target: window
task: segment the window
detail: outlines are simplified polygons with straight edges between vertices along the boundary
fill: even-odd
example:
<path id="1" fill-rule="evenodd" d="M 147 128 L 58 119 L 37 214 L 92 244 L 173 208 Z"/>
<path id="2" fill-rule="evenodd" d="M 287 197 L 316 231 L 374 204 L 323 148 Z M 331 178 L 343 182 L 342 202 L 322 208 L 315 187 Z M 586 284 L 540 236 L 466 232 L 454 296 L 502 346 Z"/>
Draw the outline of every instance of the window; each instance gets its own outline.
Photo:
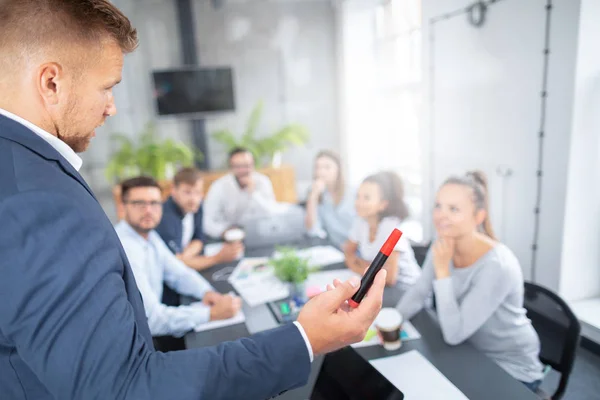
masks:
<path id="1" fill-rule="evenodd" d="M 362 69 L 361 74 L 351 75 L 346 79 L 361 80 L 360 84 L 349 81 L 347 86 L 358 90 L 346 90 L 349 115 L 346 119 L 347 142 L 350 176 L 354 181 L 360 181 L 368 174 L 383 170 L 394 170 L 404 179 L 406 199 L 411 209 L 415 230 L 407 233 L 411 239 L 418 241 L 423 240 L 422 217 L 422 162 L 420 137 L 421 129 L 422 79 L 421 51 L 422 47 L 421 14 L 421 0 L 391 0 L 368 10 L 362 9 L 358 12 L 370 14 L 372 32 L 367 50 L 364 36 L 359 42 L 361 48 L 354 52 L 348 51 L 348 47 L 359 47 L 353 43 L 346 44 L 346 53 L 353 57 L 347 59 L 368 66 L 369 70 Z M 361 29 L 363 37 L 368 30 Z"/>

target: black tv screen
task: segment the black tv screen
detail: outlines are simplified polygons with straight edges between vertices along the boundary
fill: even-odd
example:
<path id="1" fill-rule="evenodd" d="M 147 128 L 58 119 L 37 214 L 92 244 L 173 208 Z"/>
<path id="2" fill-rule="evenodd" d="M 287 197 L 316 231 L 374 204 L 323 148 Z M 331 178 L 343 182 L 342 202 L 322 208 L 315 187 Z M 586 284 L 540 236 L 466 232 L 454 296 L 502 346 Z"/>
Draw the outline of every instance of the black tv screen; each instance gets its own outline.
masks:
<path id="1" fill-rule="evenodd" d="M 233 84 L 233 74 L 231 68 L 191 68 L 187 69 L 153 71 L 154 93 L 158 115 L 173 115 L 233 111 L 235 107 Z"/>

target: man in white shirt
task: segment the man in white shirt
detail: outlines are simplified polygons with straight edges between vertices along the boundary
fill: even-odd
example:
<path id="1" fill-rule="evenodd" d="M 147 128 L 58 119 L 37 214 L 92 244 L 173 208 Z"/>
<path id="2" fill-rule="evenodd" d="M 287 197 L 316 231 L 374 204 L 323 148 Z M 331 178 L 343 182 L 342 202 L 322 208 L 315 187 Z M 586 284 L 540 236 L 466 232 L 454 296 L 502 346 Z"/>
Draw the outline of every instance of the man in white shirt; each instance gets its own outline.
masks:
<path id="1" fill-rule="evenodd" d="M 115 228 L 130 262 L 137 284 L 142 296 L 151 334 L 155 336 L 170 336 L 180 337 L 197 326 L 212 320 L 226 319 L 234 316 L 240 310 L 241 302 L 239 298 L 218 293 L 195 271 L 189 268 L 173 254 L 155 230 L 162 216 L 161 189 L 154 179 L 146 177 L 136 177 L 122 183 L 122 195 L 125 213 L 125 219 L 117 224 Z M 190 296 L 203 300 L 185 306 L 171 307 L 161 303 L 163 281 L 170 287 L 181 294 Z"/>
<path id="2" fill-rule="evenodd" d="M 204 233 L 215 238 L 220 237 L 229 229 L 240 226 L 244 220 L 263 214 L 267 214 L 276 202 L 272 184 L 268 177 L 255 171 L 254 166 L 254 157 L 248 149 L 238 147 L 229 152 L 229 164 L 231 173 L 215 181 L 210 187 L 204 203 Z"/>

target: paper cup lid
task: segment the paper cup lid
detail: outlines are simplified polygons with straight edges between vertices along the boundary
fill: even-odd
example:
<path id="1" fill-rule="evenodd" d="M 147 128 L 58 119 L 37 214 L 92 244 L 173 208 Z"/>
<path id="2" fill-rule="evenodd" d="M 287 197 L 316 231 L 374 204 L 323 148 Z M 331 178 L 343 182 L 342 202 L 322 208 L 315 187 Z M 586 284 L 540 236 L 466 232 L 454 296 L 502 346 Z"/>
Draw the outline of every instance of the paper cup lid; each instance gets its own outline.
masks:
<path id="1" fill-rule="evenodd" d="M 397 328 L 402 324 L 403 320 L 402 315 L 394 308 L 382 308 L 375 321 L 375 325 L 379 328 L 384 329 L 393 329 Z"/>
<path id="2" fill-rule="evenodd" d="M 225 240 L 230 241 L 239 241 L 245 238 L 245 232 L 240 229 L 230 229 L 232 230 L 227 231 L 224 236 Z"/>

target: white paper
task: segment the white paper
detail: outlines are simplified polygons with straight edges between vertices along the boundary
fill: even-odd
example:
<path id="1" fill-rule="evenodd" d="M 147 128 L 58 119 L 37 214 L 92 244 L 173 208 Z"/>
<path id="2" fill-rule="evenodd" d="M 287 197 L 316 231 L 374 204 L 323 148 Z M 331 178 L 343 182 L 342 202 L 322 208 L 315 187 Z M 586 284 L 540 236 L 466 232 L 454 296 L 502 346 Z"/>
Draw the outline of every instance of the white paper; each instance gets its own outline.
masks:
<path id="1" fill-rule="evenodd" d="M 206 323 L 200 325 L 195 328 L 195 332 L 200 332 L 219 328 L 237 324 L 245 322 L 245 314 L 240 310 L 234 317 L 227 319 L 222 320 L 210 321 Z"/>
<path id="2" fill-rule="evenodd" d="M 351 345 L 356 348 L 377 345 L 381 345 L 381 340 L 377 334 L 377 330 L 373 324 L 368 331 L 366 336 L 364 340 L 357 343 Z M 401 337 L 403 342 L 419 339 L 421 338 L 421 335 L 415 327 L 409 321 L 405 321 L 402 325 Z"/>
<path id="3" fill-rule="evenodd" d="M 238 264 L 228 280 L 243 299 L 251 307 L 273 301 L 279 300 L 290 296 L 288 286 L 275 277 L 272 266 L 267 265 L 268 258 L 244 258 Z"/>
<path id="4" fill-rule="evenodd" d="M 223 242 L 215 242 L 217 243 L 212 243 L 204 245 L 204 255 L 208 257 L 213 256 L 219 253 L 223 246 Z"/>
<path id="5" fill-rule="evenodd" d="M 339 269 L 337 270 L 333 270 L 317 272 L 310 273 L 306 281 L 305 286 L 307 290 L 310 288 L 319 288 L 321 292 L 326 290 L 326 286 L 333 283 L 334 279 L 338 279 L 344 282 L 352 277 L 356 277 L 360 278 L 361 276 L 348 269 Z"/>
<path id="6" fill-rule="evenodd" d="M 372 365 L 404 394 L 406 399 L 451 400 L 464 400 L 468 398 L 457 388 L 434 366 L 415 349 L 406 353 L 394 356 L 369 361 Z"/>
<path id="7" fill-rule="evenodd" d="M 210 257 L 211 256 L 217 255 L 221 250 L 223 248 L 224 242 L 214 242 L 216 243 L 211 243 L 204 246 L 204 256 Z M 241 252 L 237 258 L 237 259 L 241 259 L 243 256 L 243 252 Z"/>
<path id="8" fill-rule="evenodd" d="M 321 268 L 330 265 L 344 262 L 345 258 L 343 252 L 332 246 L 315 246 L 313 247 L 296 250 L 296 253 L 299 257 L 308 259 L 308 262 L 311 267 L 316 267 Z M 273 256 L 275 258 L 279 256 L 279 252 L 275 252 Z"/>
<path id="9" fill-rule="evenodd" d="M 232 285 L 235 289 L 248 305 L 252 307 L 274 301 L 283 299 L 289 297 L 290 294 L 287 285 L 283 284 L 275 277 L 271 277 L 260 282 L 244 282 L 232 281 Z"/>

